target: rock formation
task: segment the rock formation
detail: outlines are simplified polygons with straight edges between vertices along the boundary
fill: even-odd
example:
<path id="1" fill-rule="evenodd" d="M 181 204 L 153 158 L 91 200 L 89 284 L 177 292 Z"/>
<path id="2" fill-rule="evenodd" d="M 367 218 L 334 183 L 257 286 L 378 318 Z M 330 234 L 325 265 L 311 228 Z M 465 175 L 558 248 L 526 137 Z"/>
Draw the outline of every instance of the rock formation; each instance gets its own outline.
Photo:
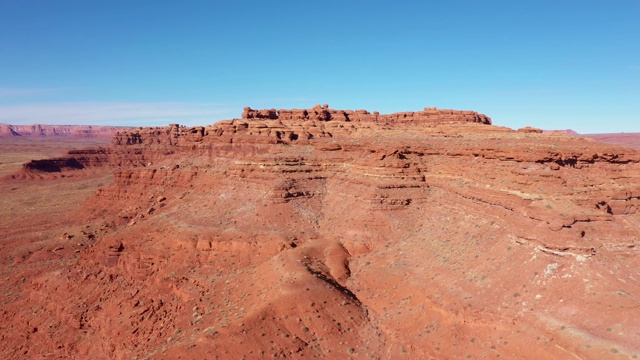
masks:
<path id="1" fill-rule="evenodd" d="M 640 152 L 567 135 L 514 130 L 492 125 L 489 118 L 476 112 L 432 109 L 385 115 L 362 110 L 346 111 L 320 105 L 305 110 L 244 110 L 242 117 L 202 127 L 171 126 L 126 130 L 115 135 L 109 148 L 76 152 L 63 159 L 30 163 L 30 173 L 50 171 L 73 175 L 94 168 L 112 169 L 114 177 L 76 210 L 60 238 L 48 246 L 61 259 L 58 267 L 36 272 L 37 250 L 13 250 L 14 271 L 31 271 L 34 276 L 17 285 L 29 299 L 29 307 L 18 307 L 25 298 L 7 297 L 2 341 L 22 347 L 5 346 L 5 357 L 34 356 L 197 358 L 323 357 L 396 359 L 401 358 L 570 358 L 596 359 L 640 356 L 640 324 L 637 320 L 640 259 L 636 250 L 640 231 Z"/>
<path id="2" fill-rule="evenodd" d="M 541 129 L 536 128 L 528 126 L 526 126 L 517 130 L 518 132 L 533 133 L 543 133 L 543 130 Z"/>
<path id="3" fill-rule="evenodd" d="M 112 137 L 118 131 L 128 129 L 128 127 L 104 126 L 66 125 L 46 125 L 42 124 L 28 125 L 18 125 L 0 124 L 0 137 L 13 136 L 26 136 L 49 137 L 66 137 L 81 138 Z"/>
<path id="4" fill-rule="evenodd" d="M 440 110 L 428 107 L 422 111 L 414 112 L 402 112 L 384 115 L 381 115 L 377 112 L 371 113 L 365 110 L 340 110 L 330 109 L 327 104 L 324 105 L 317 105 L 310 109 L 277 110 L 273 109 L 254 110 L 249 107 L 245 107 L 242 116 L 243 119 L 293 120 L 304 121 L 302 120 L 323 121 L 367 121 L 387 123 L 409 122 L 422 124 L 429 123 L 476 122 L 486 124 L 491 124 L 491 119 L 484 115 L 471 111 L 445 110 Z"/>

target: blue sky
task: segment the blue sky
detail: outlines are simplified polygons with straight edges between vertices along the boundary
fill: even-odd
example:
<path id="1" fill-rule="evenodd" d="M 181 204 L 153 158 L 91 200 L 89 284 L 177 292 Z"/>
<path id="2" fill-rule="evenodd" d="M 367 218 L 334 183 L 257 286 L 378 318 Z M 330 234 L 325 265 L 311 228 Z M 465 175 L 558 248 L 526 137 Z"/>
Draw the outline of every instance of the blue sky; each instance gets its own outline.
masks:
<path id="1" fill-rule="evenodd" d="M 572 129 L 581 132 L 640 132 L 640 1 L 543 1 L 310 1 L 132 1 L 0 0 L 0 122 L 16 124 L 46 123 L 63 124 L 162 125 L 174 122 L 192 125 L 210 124 L 221 119 L 240 117 L 243 105 L 255 108 L 305 108 L 321 102 L 340 109 L 366 109 L 383 113 L 418 110 L 426 106 L 479 111 L 492 117 L 494 124 L 516 128 L 528 125 L 548 129 Z"/>

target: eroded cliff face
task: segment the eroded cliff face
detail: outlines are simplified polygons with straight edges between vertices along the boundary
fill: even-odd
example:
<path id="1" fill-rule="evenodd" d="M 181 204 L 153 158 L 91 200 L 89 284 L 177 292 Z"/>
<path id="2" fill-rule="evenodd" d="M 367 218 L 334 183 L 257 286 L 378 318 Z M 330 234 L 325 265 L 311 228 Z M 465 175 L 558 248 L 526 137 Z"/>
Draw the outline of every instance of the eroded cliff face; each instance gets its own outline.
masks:
<path id="1" fill-rule="evenodd" d="M 383 115 L 361 111 L 341 111 L 321 106 L 304 110 L 245 110 L 243 118 L 219 122 L 212 126 L 188 128 L 177 125 L 120 132 L 95 161 L 77 161 L 85 168 L 110 165 L 115 171 L 113 183 L 102 187 L 84 203 L 69 227 L 84 244 L 69 266 L 31 280 L 25 286 L 33 302 L 46 310 L 33 314 L 21 309 L 5 316 L 42 324 L 57 318 L 56 327 L 32 329 L 16 321 L 4 341 L 17 341 L 20 333 L 32 331 L 24 343 L 33 353 L 112 358 L 150 357 L 227 358 L 289 357 L 368 358 L 488 358 L 624 358 L 640 354 L 640 324 L 637 317 L 638 269 L 637 243 L 640 232 L 640 152 L 559 134 L 551 135 L 492 126 L 489 117 L 473 112 L 429 109 L 420 112 Z M 51 342 L 51 350 L 40 349 Z"/>

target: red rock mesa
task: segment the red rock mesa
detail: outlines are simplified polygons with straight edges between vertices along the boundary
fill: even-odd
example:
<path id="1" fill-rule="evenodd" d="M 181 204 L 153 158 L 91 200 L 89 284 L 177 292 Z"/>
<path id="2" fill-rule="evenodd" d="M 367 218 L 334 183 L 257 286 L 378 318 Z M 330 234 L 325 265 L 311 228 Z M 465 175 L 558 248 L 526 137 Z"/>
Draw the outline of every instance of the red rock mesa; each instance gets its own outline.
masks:
<path id="1" fill-rule="evenodd" d="M 549 135 L 532 128 L 520 132 L 493 125 L 488 117 L 477 112 L 434 109 L 385 115 L 374 112 L 335 110 L 326 105 L 301 110 L 244 110 L 242 117 L 202 127 L 173 126 L 119 131 L 110 147 L 72 152 L 63 158 L 28 163 L 15 178 L 51 177 L 52 184 L 92 169 L 105 169 L 114 174 L 78 207 L 68 206 L 69 217 L 40 230 L 50 238 L 4 249 L 7 264 L 3 314 L 3 355 L 8 358 L 45 356 L 87 358 L 271 358 L 400 359 L 507 358 L 582 359 L 629 358 L 640 354 L 638 239 L 640 235 L 640 152 L 558 133 Z M 30 181 L 9 179 L 15 188 Z M 18 232 L 10 232 L 9 239 L 21 238 Z"/>

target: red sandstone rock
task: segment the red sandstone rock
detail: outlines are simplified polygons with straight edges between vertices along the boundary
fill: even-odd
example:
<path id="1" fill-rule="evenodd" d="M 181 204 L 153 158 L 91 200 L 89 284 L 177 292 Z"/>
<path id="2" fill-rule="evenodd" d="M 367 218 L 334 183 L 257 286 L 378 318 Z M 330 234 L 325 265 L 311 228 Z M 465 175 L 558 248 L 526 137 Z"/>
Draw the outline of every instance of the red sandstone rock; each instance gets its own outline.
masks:
<path id="1" fill-rule="evenodd" d="M 4 274 L 3 357 L 208 358 L 315 357 L 338 358 L 495 358 L 595 359 L 640 356 L 640 324 L 636 321 L 639 259 L 640 151 L 568 136 L 521 132 L 490 125 L 486 116 L 471 112 L 432 109 L 387 115 L 366 112 L 334 110 L 325 105 L 305 110 L 245 110 L 246 116 L 201 128 L 172 126 L 119 132 L 109 149 L 68 154 L 84 166 L 79 170 L 60 168 L 61 175 L 109 168 L 114 174 L 78 207 L 75 201 L 32 218 L 27 226 L 17 216 L 6 221 L 3 265 L 13 267 Z M 35 184 L 7 179 L 5 200 L 30 194 L 9 190 Z M 50 181 L 57 186 L 73 186 L 68 177 Z M 29 198 L 30 206 L 43 206 L 47 201 Z"/>
<path id="2" fill-rule="evenodd" d="M 337 110 L 329 109 L 328 104 L 323 105 L 315 105 L 312 109 L 300 110 L 254 110 L 249 107 L 245 107 L 242 116 L 243 119 L 274 119 L 288 120 L 353 121 L 391 122 L 408 121 L 418 124 L 425 123 L 468 122 L 477 122 L 487 124 L 491 124 L 491 120 L 487 116 L 470 111 L 444 110 L 437 110 L 434 108 L 425 108 L 425 110 L 420 112 L 408 112 L 380 115 L 377 111 L 372 114 L 365 110 L 349 111 L 351 110 Z"/>
<path id="3" fill-rule="evenodd" d="M 516 130 L 519 132 L 530 133 L 543 133 L 543 130 L 541 129 L 528 126 Z"/>

